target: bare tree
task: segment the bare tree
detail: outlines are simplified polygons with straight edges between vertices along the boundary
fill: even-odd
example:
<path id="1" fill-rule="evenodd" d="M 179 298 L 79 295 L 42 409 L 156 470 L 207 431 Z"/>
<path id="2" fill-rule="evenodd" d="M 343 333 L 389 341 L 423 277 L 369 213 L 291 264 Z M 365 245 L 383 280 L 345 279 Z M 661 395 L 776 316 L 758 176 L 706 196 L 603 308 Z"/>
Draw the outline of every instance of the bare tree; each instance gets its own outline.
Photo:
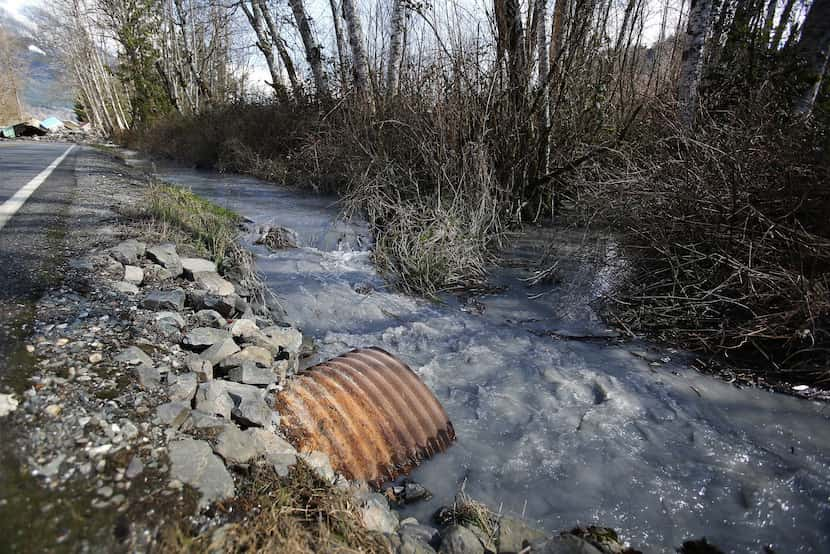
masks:
<path id="1" fill-rule="evenodd" d="M 318 96 L 325 98 L 329 97 L 330 93 L 327 78 L 322 61 L 322 50 L 312 31 L 310 22 L 305 10 L 302 0 L 288 0 L 305 49 L 306 59 L 311 69 L 315 84 Z"/>
<path id="2" fill-rule="evenodd" d="M 344 34 L 342 26 L 342 16 L 338 6 L 337 0 L 329 0 L 329 4 L 331 11 L 333 28 L 335 33 L 336 45 L 339 60 L 338 71 L 340 78 L 341 86 L 345 91 L 348 81 L 347 75 L 348 57 L 348 48 L 347 41 Z"/>
<path id="3" fill-rule="evenodd" d="M 390 28 L 389 54 L 387 63 L 386 90 L 387 95 L 392 96 L 397 93 L 399 79 L 399 75 L 403 52 L 402 44 L 405 31 L 406 11 L 406 0 L 393 0 Z"/>
<path id="4" fill-rule="evenodd" d="M 343 18 L 346 23 L 349 37 L 349 42 L 352 53 L 352 64 L 355 84 L 358 96 L 369 99 L 369 86 L 368 57 L 362 25 L 353 0 L 342 0 L 342 12 Z"/>
<path id="5" fill-rule="evenodd" d="M 800 115 L 809 115 L 812 111 L 822 83 L 823 78 L 828 68 L 828 61 L 830 57 L 830 0 L 814 0 L 804 21 L 796 53 L 799 68 L 803 73 L 801 81 L 803 85 L 801 92 L 796 98 L 794 104 L 794 112 Z"/>
<path id="6" fill-rule="evenodd" d="M 251 0 L 256 2 L 265 21 L 267 30 L 270 35 L 272 44 L 277 50 L 287 74 L 294 94 L 297 99 L 303 96 L 303 90 L 295 70 L 293 62 L 274 18 L 267 4 L 266 0 Z"/>
<path id="7" fill-rule="evenodd" d="M 710 28 L 712 0 L 691 0 L 686 31 L 686 42 L 682 57 L 680 75 L 678 85 L 678 97 L 680 104 L 680 118 L 688 126 L 692 125 L 697 110 L 698 94 L 703 65 L 703 56 L 706 39 Z"/>

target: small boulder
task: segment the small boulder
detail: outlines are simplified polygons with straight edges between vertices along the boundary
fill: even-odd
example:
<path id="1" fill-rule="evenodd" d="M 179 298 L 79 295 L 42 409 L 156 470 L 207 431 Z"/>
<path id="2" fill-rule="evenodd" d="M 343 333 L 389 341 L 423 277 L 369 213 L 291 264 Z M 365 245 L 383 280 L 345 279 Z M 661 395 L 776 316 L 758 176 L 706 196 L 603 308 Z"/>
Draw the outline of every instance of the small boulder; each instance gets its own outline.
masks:
<path id="1" fill-rule="evenodd" d="M 250 319 L 237 319 L 227 327 L 233 337 L 241 337 L 243 338 L 251 335 L 259 331 L 258 327 L 254 321 Z"/>
<path id="2" fill-rule="evenodd" d="M 484 554 L 485 550 L 478 538 L 474 533 L 465 527 L 458 525 L 453 525 L 445 530 L 439 550 L 439 554 Z"/>
<path id="3" fill-rule="evenodd" d="M 387 500 L 383 495 L 376 493 L 368 493 L 363 497 L 360 509 L 360 513 L 362 521 L 365 527 L 370 530 L 386 534 L 391 534 L 395 532 L 398 526 L 398 518 L 396 513 L 390 510 Z"/>
<path id="4" fill-rule="evenodd" d="M 218 436 L 213 450 L 229 464 L 244 464 L 249 462 L 258 455 L 257 443 L 254 437 L 246 432 L 242 431 L 235 426 L 229 425 Z"/>
<path id="5" fill-rule="evenodd" d="M 119 353 L 114 359 L 115 361 L 124 363 L 130 365 L 136 365 L 153 366 L 153 361 L 142 349 L 136 346 L 131 346 Z"/>
<path id="6" fill-rule="evenodd" d="M 507 516 L 503 516 L 499 522 L 497 538 L 497 542 L 499 553 L 512 554 L 516 554 L 522 551 L 532 541 L 543 538 L 545 534 L 528 526 L 521 520 Z"/>
<path id="7" fill-rule="evenodd" d="M 185 292 L 179 288 L 167 291 L 151 291 L 145 298 L 142 303 L 142 307 L 156 311 L 180 311 L 184 308 Z"/>
<path id="8" fill-rule="evenodd" d="M 201 383 L 209 381 L 213 379 L 213 367 L 211 363 L 200 356 L 193 354 L 187 358 L 186 364 L 189 370 L 196 375 L 199 382 Z"/>
<path id="9" fill-rule="evenodd" d="M 125 471 L 125 477 L 130 480 L 131 480 L 137 477 L 142 473 L 144 469 L 144 465 L 139 457 L 137 455 L 132 458 Z"/>
<path id="10" fill-rule="evenodd" d="M 205 327 L 222 328 L 226 326 L 227 322 L 223 316 L 217 311 L 210 309 L 203 309 L 196 312 L 195 316 L 198 324 Z"/>
<path id="11" fill-rule="evenodd" d="M 233 284 L 219 276 L 218 273 L 212 272 L 196 272 L 194 275 L 194 280 L 196 284 L 210 294 L 221 296 L 233 295 L 235 291 Z"/>
<path id="12" fill-rule="evenodd" d="M 278 377 L 271 368 L 262 367 L 251 361 L 246 360 L 237 366 L 232 367 L 228 373 L 228 378 L 233 381 L 244 384 L 266 386 L 276 382 Z"/>
<path id="13" fill-rule="evenodd" d="M 163 311 L 155 314 L 155 319 L 158 323 L 163 321 L 180 329 L 184 327 L 186 323 L 183 317 L 179 313 L 171 311 Z"/>
<path id="14" fill-rule="evenodd" d="M 197 351 L 201 351 L 206 349 L 229 338 L 230 334 L 227 331 L 210 327 L 198 327 L 186 333 L 182 339 L 182 344 L 189 349 Z"/>
<path id="15" fill-rule="evenodd" d="M 144 273 L 141 267 L 136 266 L 132 265 L 125 265 L 124 268 L 124 274 L 123 281 L 139 285 L 143 282 L 144 278 Z"/>
<path id="16" fill-rule="evenodd" d="M 140 290 L 135 284 L 125 281 L 117 281 L 112 284 L 112 288 L 117 291 L 124 294 L 133 295 L 139 294 Z"/>
<path id="17" fill-rule="evenodd" d="M 289 326 L 282 326 L 276 325 L 262 329 L 262 333 L 269 337 L 273 341 L 280 346 L 281 349 L 290 353 L 294 354 L 298 353 L 302 345 L 303 338 L 301 333 L 296 328 Z"/>
<path id="18" fill-rule="evenodd" d="M 133 369 L 134 374 L 140 386 L 146 390 L 150 390 L 158 388 L 160 386 L 161 376 L 159 370 L 152 366 L 144 365 L 139 365 Z"/>
<path id="19" fill-rule="evenodd" d="M 199 508 L 205 508 L 215 501 L 232 497 L 235 492 L 233 479 L 220 458 L 215 455 L 207 442 L 190 439 L 171 442 L 168 448 L 171 465 L 170 478 L 193 486 L 201 495 L 199 503 Z"/>
<path id="20" fill-rule="evenodd" d="M 185 257 L 180 259 L 184 275 L 188 280 L 194 280 L 194 274 L 201 272 L 217 272 L 217 267 L 215 263 L 209 260 L 201 258 L 189 258 Z"/>
<path id="21" fill-rule="evenodd" d="M 256 346 L 246 346 L 240 351 L 226 358 L 219 362 L 219 367 L 223 369 L 229 369 L 242 366 L 243 362 L 249 361 L 261 367 L 270 368 L 273 361 L 273 356 L 270 351 L 264 348 Z"/>
<path id="22" fill-rule="evenodd" d="M 169 271 L 173 277 L 177 277 L 183 273 L 182 263 L 178 255 L 174 244 L 163 244 L 146 249 L 146 254 L 149 259 L 156 262 Z"/>
<path id="23" fill-rule="evenodd" d="M 190 409 L 189 405 L 182 402 L 170 402 L 159 405 L 155 412 L 160 423 L 176 428 L 180 427 L 188 417 L 190 413 Z"/>
<path id="24" fill-rule="evenodd" d="M 174 275 L 168 270 L 157 264 L 152 264 L 144 270 L 146 280 L 150 280 L 158 282 L 166 281 L 174 278 Z"/>
<path id="25" fill-rule="evenodd" d="M 8 415 L 12 412 L 16 410 L 19 404 L 19 400 L 15 396 L 14 394 L 7 394 L 3 393 L 5 394 L 0 394 L 0 417 L 4 417 Z"/>
<path id="26" fill-rule="evenodd" d="M 260 399 L 246 398 L 241 398 L 231 411 L 232 418 L 238 422 L 245 426 L 263 427 L 269 428 L 275 420 L 275 413 L 264 400 Z M 232 399 L 234 394 L 231 394 Z"/>
<path id="27" fill-rule="evenodd" d="M 145 243 L 140 242 L 133 239 L 128 239 L 111 248 L 109 251 L 110 256 L 117 261 L 125 265 L 133 265 L 137 262 L 139 257 L 144 255 L 146 246 Z"/>
<path id="28" fill-rule="evenodd" d="M 603 552 L 587 541 L 570 533 L 566 533 L 546 540 L 533 541 L 532 546 L 532 552 L 544 554 L 603 554 Z"/>
<path id="29" fill-rule="evenodd" d="M 180 401 L 190 403 L 195 394 L 198 384 L 198 377 L 196 373 L 183 373 L 176 375 L 172 374 L 168 376 L 168 397 L 174 401 Z"/>
<path id="30" fill-rule="evenodd" d="M 239 351 L 239 347 L 232 338 L 228 337 L 220 342 L 215 343 L 206 350 L 201 353 L 201 356 L 215 366 L 222 360 Z"/>
<path id="31" fill-rule="evenodd" d="M 309 453 L 302 453 L 299 455 L 310 468 L 321 478 L 329 482 L 333 482 L 336 477 L 329 458 L 325 453 L 318 451 L 314 451 Z"/>

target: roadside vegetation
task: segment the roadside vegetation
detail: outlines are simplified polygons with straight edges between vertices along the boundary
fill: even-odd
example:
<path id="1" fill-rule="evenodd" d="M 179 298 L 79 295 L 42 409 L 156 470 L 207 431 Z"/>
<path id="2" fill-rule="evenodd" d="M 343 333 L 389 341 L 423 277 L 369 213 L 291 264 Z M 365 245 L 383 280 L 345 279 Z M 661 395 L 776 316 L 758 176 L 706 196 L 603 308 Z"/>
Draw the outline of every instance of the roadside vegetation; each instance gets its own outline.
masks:
<path id="1" fill-rule="evenodd" d="M 366 214 L 375 231 L 377 265 L 404 290 L 433 297 L 441 291 L 482 288 L 494 251 L 509 230 L 541 222 L 600 228 L 617 236 L 632 269 L 606 303 L 608 318 L 631 334 L 651 334 L 779 377 L 827 383 L 830 346 L 830 268 L 828 256 L 830 196 L 826 185 L 830 171 L 827 54 L 830 43 L 830 0 L 666 3 L 655 11 L 639 1 L 498 0 L 472 10 L 380 0 L 371 15 L 359 11 L 351 0 L 331 4 L 331 15 L 311 24 L 302 1 L 245 0 L 227 8 L 206 9 L 198 0 L 129 4 L 99 0 L 81 14 L 65 6 L 63 22 L 79 32 L 65 34 L 69 66 L 76 68 L 85 112 L 110 133 L 149 153 L 224 171 L 239 171 L 281 183 L 339 192 L 347 212 Z M 269 92 L 255 94 L 231 69 L 234 46 L 255 44 L 246 58 L 269 69 Z M 118 70 L 108 75 L 94 69 L 102 65 L 86 29 L 95 28 L 121 46 Z M 331 32 L 332 44 L 321 44 L 322 27 Z"/>

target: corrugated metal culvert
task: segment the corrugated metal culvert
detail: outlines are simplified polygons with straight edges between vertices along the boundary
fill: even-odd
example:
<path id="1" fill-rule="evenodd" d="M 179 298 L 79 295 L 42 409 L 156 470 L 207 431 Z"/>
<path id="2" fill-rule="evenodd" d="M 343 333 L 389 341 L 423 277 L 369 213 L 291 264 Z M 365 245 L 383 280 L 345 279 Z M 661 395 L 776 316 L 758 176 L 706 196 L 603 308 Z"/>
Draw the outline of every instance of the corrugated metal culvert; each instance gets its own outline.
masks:
<path id="1" fill-rule="evenodd" d="M 453 427 L 440 403 L 407 365 L 380 348 L 373 347 L 355 350 L 315 366 L 293 379 L 284 391 L 277 395 L 277 406 L 280 413 L 282 430 L 300 451 L 321 451 L 328 455 L 335 469 L 350 479 L 361 479 L 376 485 L 405 473 L 433 454 L 445 450 L 455 438 Z"/>

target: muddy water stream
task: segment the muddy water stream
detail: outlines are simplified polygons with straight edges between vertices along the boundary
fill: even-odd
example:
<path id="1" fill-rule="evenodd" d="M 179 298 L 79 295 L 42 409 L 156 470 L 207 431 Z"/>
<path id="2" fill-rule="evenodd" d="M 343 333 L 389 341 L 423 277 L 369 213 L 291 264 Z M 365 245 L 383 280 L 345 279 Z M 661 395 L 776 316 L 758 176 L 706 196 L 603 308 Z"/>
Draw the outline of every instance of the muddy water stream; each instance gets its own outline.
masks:
<path id="1" fill-rule="evenodd" d="M 529 288 L 523 280 L 550 243 L 577 243 L 579 238 L 551 229 L 535 230 L 516 237 L 492 279 L 502 290 L 469 302 L 453 299 L 439 305 L 391 291 L 372 266 L 366 225 L 339 220 L 336 200 L 239 176 L 164 167 L 159 174 L 241 214 L 259 225 L 279 225 L 297 232 L 301 248 L 272 253 L 254 244 L 258 267 L 287 310 L 288 319 L 317 340 L 320 361 L 358 346 L 378 345 L 404 359 L 439 397 L 454 423 L 459 442 L 414 472 L 413 477 L 434 492 L 434 498 L 404 511 L 423 520 L 460 489 L 502 511 L 526 516 L 549 531 L 594 523 L 615 527 L 631 545 L 654 544 L 656 552 L 672 552 L 685 538 L 705 536 L 729 552 L 761 552 L 764 545 L 772 545 L 776 552 L 830 552 L 830 405 L 752 389 L 741 389 L 691 370 L 687 354 L 659 350 L 642 343 L 614 341 L 588 304 L 620 269 L 616 263 L 562 263 L 562 281 Z M 598 249 L 600 261 L 613 262 L 613 243 Z"/>

